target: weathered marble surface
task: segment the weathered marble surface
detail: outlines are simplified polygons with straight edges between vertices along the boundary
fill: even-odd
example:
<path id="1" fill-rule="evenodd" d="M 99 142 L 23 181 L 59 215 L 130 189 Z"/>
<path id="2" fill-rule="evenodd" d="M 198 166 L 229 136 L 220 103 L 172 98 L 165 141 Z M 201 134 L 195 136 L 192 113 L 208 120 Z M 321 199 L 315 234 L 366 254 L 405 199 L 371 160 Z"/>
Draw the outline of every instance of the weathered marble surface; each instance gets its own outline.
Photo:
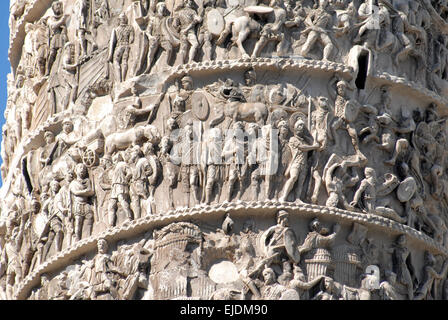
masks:
<path id="1" fill-rule="evenodd" d="M 2 175 L 0 229 L 0 299 L 351 299 L 446 299 L 448 262 L 447 105 L 447 5 L 442 1 L 377 0 L 371 1 L 325 0 L 288 1 L 166 0 L 11 0 L 11 29 L 10 58 L 13 72 L 8 76 L 8 99 L 2 136 Z"/>

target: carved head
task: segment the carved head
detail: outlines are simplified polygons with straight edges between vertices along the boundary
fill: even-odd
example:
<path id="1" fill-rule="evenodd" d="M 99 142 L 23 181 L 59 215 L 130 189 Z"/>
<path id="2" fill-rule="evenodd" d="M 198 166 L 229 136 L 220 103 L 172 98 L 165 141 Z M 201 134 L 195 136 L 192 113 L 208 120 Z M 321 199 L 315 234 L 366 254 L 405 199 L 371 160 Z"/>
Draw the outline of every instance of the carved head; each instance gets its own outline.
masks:
<path id="1" fill-rule="evenodd" d="M 247 130 L 247 132 L 248 136 L 252 138 L 256 138 L 257 136 L 258 131 L 260 128 L 258 124 L 254 123 L 249 123 Z"/>
<path id="2" fill-rule="evenodd" d="M 322 96 L 318 98 L 318 103 L 319 107 L 325 110 L 329 109 L 328 108 L 328 98 Z"/>
<path id="3" fill-rule="evenodd" d="M 17 88 L 22 88 L 24 84 L 25 78 L 23 75 L 19 75 L 17 78 L 16 85 Z"/>
<path id="4" fill-rule="evenodd" d="M 46 131 L 44 135 L 44 138 L 47 144 L 50 144 L 54 142 L 55 140 L 54 134 L 50 131 Z"/>
<path id="5" fill-rule="evenodd" d="M 164 154 L 168 153 L 171 148 L 171 143 L 169 137 L 170 136 L 163 136 L 161 140 L 161 152 Z"/>
<path id="6" fill-rule="evenodd" d="M 310 231 L 313 231 L 320 232 L 321 228 L 321 224 L 318 218 L 313 219 L 310 223 L 309 226 Z"/>
<path id="7" fill-rule="evenodd" d="M 288 136 L 289 132 L 289 126 L 287 122 L 283 120 L 281 120 L 278 124 L 279 136 L 285 138 Z"/>
<path id="8" fill-rule="evenodd" d="M 68 133 L 72 132 L 74 127 L 73 122 L 69 119 L 65 119 L 63 122 L 63 131 L 68 134 Z"/>
<path id="9" fill-rule="evenodd" d="M 125 13 L 121 13 L 119 16 L 119 21 L 120 25 L 127 25 L 128 23 L 128 18 Z"/>
<path id="10" fill-rule="evenodd" d="M 184 133 L 186 138 L 192 140 L 194 136 L 193 123 L 191 119 L 189 120 L 188 120 L 184 128 Z"/>
<path id="11" fill-rule="evenodd" d="M 104 169 L 108 169 L 107 168 L 111 167 L 112 163 L 112 159 L 108 156 L 105 156 L 100 159 L 100 166 L 104 168 Z"/>
<path id="12" fill-rule="evenodd" d="M 374 169 L 370 167 L 366 167 L 364 171 L 365 177 L 368 178 L 376 178 L 376 173 Z"/>
<path id="13" fill-rule="evenodd" d="M 183 89 L 189 91 L 189 90 L 193 90 L 193 78 L 191 76 L 185 75 L 181 80 L 181 84 Z"/>
<path id="14" fill-rule="evenodd" d="M 326 9 L 329 4 L 328 0 L 319 0 L 319 7 L 323 9 Z"/>
<path id="15" fill-rule="evenodd" d="M 159 2 L 156 6 L 156 11 L 158 16 L 164 16 L 166 12 L 166 6 L 164 2 Z"/>
<path id="16" fill-rule="evenodd" d="M 277 215 L 277 223 L 282 226 L 288 226 L 289 220 L 289 212 L 288 212 L 285 210 L 280 210 Z"/>
<path id="17" fill-rule="evenodd" d="M 342 96 L 345 95 L 348 85 L 348 83 L 344 80 L 340 80 L 339 82 L 338 80 L 336 87 L 337 87 L 337 91 L 338 95 Z"/>
<path id="18" fill-rule="evenodd" d="M 106 240 L 102 238 L 97 241 L 97 245 L 98 253 L 102 254 L 106 254 L 108 250 L 108 244 Z"/>
<path id="19" fill-rule="evenodd" d="M 46 287 L 49 283 L 50 282 L 49 278 L 47 274 L 41 274 L 40 278 L 41 282 L 41 287 Z"/>
<path id="20" fill-rule="evenodd" d="M 67 182 L 68 183 L 72 182 L 74 179 L 74 173 L 71 168 L 69 168 L 66 173 L 65 175 L 65 179 Z"/>
<path id="21" fill-rule="evenodd" d="M 38 213 L 40 209 L 40 202 L 35 198 L 33 198 L 31 202 L 31 209 L 32 213 Z"/>
<path id="22" fill-rule="evenodd" d="M 61 1 L 57 1 L 52 4 L 52 10 L 54 14 L 58 16 L 63 14 L 63 3 Z"/>
<path id="23" fill-rule="evenodd" d="M 81 179 L 82 179 L 86 178 L 88 173 L 87 168 L 83 163 L 78 163 L 75 168 L 76 176 Z"/>
<path id="24" fill-rule="evenodd" d="M 301 136 L 305 133 L 305 124 L 303 120 L 302 119 L 298 119 L 295 124 L 294 126 L 294 130 L 296 135 Z"/>
<path id="25" fill-rule="evenodd" d="M 54 194 L 58 193 L 59 189 L 60 189 L 60 185 L 58 181 L 54 180 L 53 179 L 50 183 L 50 189 L 53 193 Z"/>
<path id="26" fill-rule="evenodd" d="M 385 85 L 383 85 L 383 87 L 382 85 L 380 89 L 381 95 L 381 97 L 382 101 L 383 101 L 389 98 L 390 96 L 390 90 L 389 86 Z"/>
<path id="27" fill-rule="evenodd" d="M 401 235 L 397 238 L 396 243 L 400 246 L 405 246 L 407 242 L 407 239 L 405 234 L 404 234 L 402 235 Z"/>
<path id="28" fill-rule="evenodd" d="M 245 83 L 247 86 L 251 86 L 256 84 L 256 74 L 255 70 L 251 68 L 251 69 L 248 70 L 244 72 L 244 79 Z"/>
<path id="29" fill-rule="evenodd" d="M 267 269 L 264 269 L 262 275 L 263 275 L 264 283 L 265 285 L 269 285 L 275 283 L 276 279 L 275 273 L 274 273 L 273 269 L 269 268 L 265 268 Z"/>

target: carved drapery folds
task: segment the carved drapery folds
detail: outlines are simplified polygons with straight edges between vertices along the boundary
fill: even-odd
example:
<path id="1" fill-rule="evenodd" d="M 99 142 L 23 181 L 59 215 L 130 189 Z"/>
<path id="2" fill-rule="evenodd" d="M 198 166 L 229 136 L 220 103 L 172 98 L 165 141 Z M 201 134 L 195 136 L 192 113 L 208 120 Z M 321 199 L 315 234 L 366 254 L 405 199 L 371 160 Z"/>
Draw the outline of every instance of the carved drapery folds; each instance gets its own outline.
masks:
<path id="1" fill-rule="evenodd" d="M 34 299 L 433 299 L 443 298 L 448 240 L 447 128 L 446 123 L 447 61 L 446 22 L 448 7 L 439 1 L 250 1 L 157 1 L 69 0 L 49 2 L 46 12 L 37 15 L 36 1 L 16 0 L 11 7 L 11 47 L 23 48 L 8 80 L 8 99 L 2 136 L 2 208 L 0 224 L 0 294 L 11 300 L 23 289 L 22 285 L 40 276 L 41 282 L 29 296 Z M 135 241 L 111 243 L 96 238 L 102 233 L 126 227 L 134 228 L 144 221 L 160 221 L 184 208 L 196 212 L 212 207 L 224 211 L 233 203 L 240 206 L 236 215 L 227 212 L 223 225 L 208 220 L 166 223 L 144 238 L 130 232 Z M 98 253 L 62 272 L 42 270 L 89 239 L 98 239 Z M 296 206 L 316 210 L 315 219 L 305 221 L 301 211 L 276 211 L 277 224 L 269 228 L 266 216 L 254 217 L 255 223 L 243 224 L 245 212 L 261 203 L 265 206 Z M 403 227 L 407 231 L 383 242 L 352 215 L 386 225 Z M 327 217 L 328 208 L 348 215 L 350 223 Z M 424 250 L 414 244 L 416 239 L 424 239 Z"/>

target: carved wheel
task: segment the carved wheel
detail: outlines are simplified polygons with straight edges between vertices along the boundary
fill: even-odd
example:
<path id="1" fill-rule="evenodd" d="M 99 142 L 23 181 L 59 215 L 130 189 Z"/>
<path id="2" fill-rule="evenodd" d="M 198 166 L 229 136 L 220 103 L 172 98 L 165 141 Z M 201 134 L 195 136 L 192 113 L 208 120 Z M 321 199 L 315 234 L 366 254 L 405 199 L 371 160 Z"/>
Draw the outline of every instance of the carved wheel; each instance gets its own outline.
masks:
<path id="1" fill-rule="evenodd" d="M 208 118 L 210 109 L 209 104 L 207 98 L 201 93 L 197 92 L 193 94 L 192 99 L 192 111 L 195 117 L 199 120 L 204 121 Z"/>
<path id="2" fill-rule="evenodd" d="M 82 157 L 82 161 L 87 167 L 91 167 L 95 165 L 97 161 L 97 155 L 94 150 L 88 149 L 83 153 Z"/>

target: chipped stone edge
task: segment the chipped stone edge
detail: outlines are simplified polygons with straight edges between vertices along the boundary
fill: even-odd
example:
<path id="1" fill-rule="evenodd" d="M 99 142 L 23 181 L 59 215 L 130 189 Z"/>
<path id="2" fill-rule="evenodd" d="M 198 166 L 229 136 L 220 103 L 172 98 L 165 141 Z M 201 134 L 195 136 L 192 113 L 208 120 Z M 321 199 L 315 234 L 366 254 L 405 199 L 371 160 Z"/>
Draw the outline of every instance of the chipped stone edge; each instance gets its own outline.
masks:
<path id="1" fill-rule="evenodd" d="M 128 221 L 119 226 L 114 227 L 94 236 L 81 240 L 71 247 L 66 249 L 51 257 L 25 278 L 19 285 L 14 299 L 22 300 L 26 299 L 33 287 L 39 284 L 39 278 L 41 274 L 51 272 L 68 265 L 83 255 L 95 250 L 98 239 L 103 238 L 112 242 L 137 236 L 143 233 L 175 222 L 190 221 L 200 219 L 208 219 L 212 217 L 222 219 L 225 213 L 229 212 L 234 217 L 246 216 L 252 214 L 263 216 L 274 216 L 278 210 L 288 210 L 292 217 L 305 217 L 310 218 L 319 217 L 332 218 L 345 224 L 352 223 L 359 223 L 390 235 L 406 234 L 410 239 L 424 246 L 426 250 L 439 255 L 448 256 L 448 250 L 423 233 L 407 226 L 383 217 L 374 215 L 348 211 L 336 208 L 330 208 L 322 206 L 309 204 L 301 204 L 293 202 L 263 201 L 240 201 L 236 202 L 228 202 L 212 205 L 200 205 L 190 208 L 178 208 L 163 215 L 153 215 L 132 221 Z"/>

